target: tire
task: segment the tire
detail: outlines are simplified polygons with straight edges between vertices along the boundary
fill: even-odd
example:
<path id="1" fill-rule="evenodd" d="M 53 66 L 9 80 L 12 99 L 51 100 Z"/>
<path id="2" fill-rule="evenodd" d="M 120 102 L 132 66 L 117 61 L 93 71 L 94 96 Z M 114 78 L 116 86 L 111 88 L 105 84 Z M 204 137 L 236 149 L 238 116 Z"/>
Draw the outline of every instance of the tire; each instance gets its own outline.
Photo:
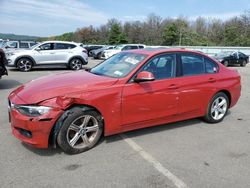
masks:
<path id="1" fill-rule="evenodd" d="M 82 68 L 83 62 L 78 58 L 72 58 L 69 62 L 69 68 L 72 70 L 80 70 Z"/>
<path id="2" fill-rule="evenodd" d="M 242 64 L 241 62 L 241 67 L 245 67 L 247 63 L 246 60 L 243 60 Z"/>
<path id="3" fill-rule="evenodd" d="M 81 108 L 73 108 L 72 111 L 64 121 L 60 130 L 57 137 L 57 142 L 60 147 L 65 153 L 72 154 L 78 154 L 88 150 L 94 147 L 100 139 L 103 131 L 103 123 L 102 118 L 100 114 L 93 110 L 85 111 Z"/>
<path id="4" fill-rule="evenodd" d="M 229 100 L 227 96 L 227 95 L 222 92 L 220 92 L 215 95 L 214 95 L 209 104 L 207 110 L 206 114 L 204 118 L 205 121 L 209 123 L 217 123 L 222 121 L 227 113 L 229 106 Z"/>
<path id="5" fill-rule="evenodd" d="M 23 72 L 26 72 L 31 70 L 33 66 L 33 63 L 31 59 L 27 58 L 20 58 L 17 62 L 16 66 L 18 69 L 19 70 Z"/>
<path id="6" fill-rule="evenodd" d="M 228 65 L 229 67 L 229 62 L 227 60 L 223 62 L 223 65 L 227 67 Z"/>
<path id="7" fill-rule="evenodd" d="M 100 52 L 99 54 L 98 52 L 97 59 L 101 59 L 102 53 Z"/>

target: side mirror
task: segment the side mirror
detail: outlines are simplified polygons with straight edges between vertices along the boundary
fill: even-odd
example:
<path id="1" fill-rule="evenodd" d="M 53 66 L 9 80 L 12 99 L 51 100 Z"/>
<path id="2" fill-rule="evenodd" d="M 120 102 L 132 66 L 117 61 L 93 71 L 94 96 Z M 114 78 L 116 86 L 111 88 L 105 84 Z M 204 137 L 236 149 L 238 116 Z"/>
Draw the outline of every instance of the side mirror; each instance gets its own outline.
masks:
<path id="1" fill-rule="evenodd" d="M 136 83 L 144 82 L 149 81 L 154 81 L 155 79 L 154 75 L 150 72 L 146 71 L 143 71 L 139 73 L 134 80 Z"/>

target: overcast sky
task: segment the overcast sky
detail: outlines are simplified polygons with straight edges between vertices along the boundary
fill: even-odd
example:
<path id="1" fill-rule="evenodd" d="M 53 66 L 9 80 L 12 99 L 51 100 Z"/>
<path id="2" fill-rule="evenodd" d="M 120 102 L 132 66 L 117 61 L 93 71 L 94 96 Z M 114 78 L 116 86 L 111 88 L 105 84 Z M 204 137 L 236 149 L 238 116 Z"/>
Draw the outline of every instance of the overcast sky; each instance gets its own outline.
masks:
<path id="1" fill-rule="evenodd" d="M 185 16 L 192 20 L 199 16 L 219 18 L 225 20 L 231 17 L 242 14 L 246 10 L 250 10 L 250 0 L 123 0 L 125 1 L 119 0 L 0 0 L 0 33 L 8 33 L 41 36 L 47 36 L 58 35 L 67 32 L 75 31 L 77 28 L 91 25 L 98 26 L 106 23 L 109 18 L 116 18 L 122 21 L 143 20 L 151 13 L 155 13 L 163 18 L 172 17 Z"/>

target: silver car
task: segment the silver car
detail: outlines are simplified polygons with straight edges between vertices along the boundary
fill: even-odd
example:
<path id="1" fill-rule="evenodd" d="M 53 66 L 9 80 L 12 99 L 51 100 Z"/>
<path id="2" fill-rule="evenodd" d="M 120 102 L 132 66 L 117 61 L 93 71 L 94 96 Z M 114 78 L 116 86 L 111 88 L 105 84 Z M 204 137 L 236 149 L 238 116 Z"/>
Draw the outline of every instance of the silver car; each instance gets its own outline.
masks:
<path id="1" fill-rule="evenodd" d="M 54 65 L 68 65 L 66 66 L 73 70 L 78 70 L 82 68 L 82 65 L 86 65 L 88 62 L 88 55 L 86 54 L 86 50 L 77 43 L 72 42 L 56 41 L 47 41 L 40 44 L 36 45 L 29 49 L 25 50 L 18 50 L 14 51 L 6 52 L 6 57 L 8 62 L 7 66 L 11 67 L 15 67 L 21 71 L 29 71 L 35 66 L 41 66 L 47 65 L 45 66 Z"/>

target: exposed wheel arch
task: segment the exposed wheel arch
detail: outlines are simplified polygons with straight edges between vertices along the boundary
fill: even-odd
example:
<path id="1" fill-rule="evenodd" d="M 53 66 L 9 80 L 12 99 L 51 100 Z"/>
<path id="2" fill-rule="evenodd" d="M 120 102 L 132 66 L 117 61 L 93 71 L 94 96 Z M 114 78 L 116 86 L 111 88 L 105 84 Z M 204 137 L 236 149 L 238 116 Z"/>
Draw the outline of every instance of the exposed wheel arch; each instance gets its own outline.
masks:
<path id="1" fill-rule="evenodd" d="M 232 99 L 231 94 L 228 90 L 221 90 L 217 92 L 217 93 L 221 92 L 225 94 L 226 94 L 227 98 L 228 96 L 229 104 L 229 108 L 231 104 L 231 97 Z"/>
<path id="2" fill-rule="evenodd" d="M 226 115 L 230 105 L 229 104 L 229 100 L 227 94 L 224 92 L 220 91 L 213 95 L 213 96 L 208 104 L 207 108 L 206 113 L 203 118 L 207 123 L 218 123 L 222 121 Z"/>
<path id="3" fill-rule="evenodd" d="M 68 65 L 72 59 L 76 58 L 81 60 L 82 61 L 82 65 L 86 65 L 88 63 L 80 56 L 75 56 L 71 57 L 68 61 Z"/>
<path id="4" fill-rule="evenodd" d="M 35 58 L 33 58 L 30 56 L 21 56 L 16 59 L 14 65 L 15 63 L 15 67 L 17 67 L 17 62 L 22 58 L 26 58 L 32 61 L 33 65 L 36 65 L 36 63 L 34 59 Z"/>
<path id="5" fill-rule="evenodd" d="M 49 146 L 55 148 L 57 147 L 57 136 L 63 123 L 67 117 L 68 115 L 72 113 L 72 109 L 76 108 L 80 108 L 84 111 L 94 110 L 95 111 L 101 115 L 103 123 L 103 134 L 105 131 L 105 122 L 101 113 L 98 109 L 92 106 L 86 105 L 74 104 L 67 108 L 64 113 L 60 116 L 54 125 L 50 132 L 49 141 Z"/>

